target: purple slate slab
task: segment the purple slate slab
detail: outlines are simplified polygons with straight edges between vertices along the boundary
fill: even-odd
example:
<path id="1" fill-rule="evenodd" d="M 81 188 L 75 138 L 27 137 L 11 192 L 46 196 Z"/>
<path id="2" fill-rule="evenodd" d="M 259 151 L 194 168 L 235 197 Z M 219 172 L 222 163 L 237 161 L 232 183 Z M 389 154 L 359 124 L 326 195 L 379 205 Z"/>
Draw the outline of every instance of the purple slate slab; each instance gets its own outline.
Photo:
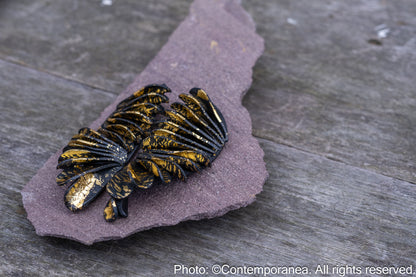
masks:
<path id="1" fill-rule="evenodd" d="M 246 206 L 255 200 L 255 195 L 261 192 L 267 173 L 263 159 L 264 154 L 257 141 L 251 134 L 251 121 L 248 113 L 241 103 L 241 99 L 252 83 L 252 68 L 264 49 L 263 39 L 255 33 L 255 25 L 251 18 L 240 5 L 238 1 L 210 1 L 196 0 L 191 6 L 189 15 L 173 33 L 166 44 L 140 75 L 119 96 L 114 103 L 107 107 L 100 117 L 89 126 L 96 129 L 115 108 L 116 104 L 143 86 L 152 83 L 166 83 L 173 91 L 169 96 L 171 102 L 178 100 L 177 95 L 188 91 L 193 87 L 202 87 L 222 112 L 226 120 L 229 131 L 229 140 L 221 154 L 214 162 L 211 167 L 191 176 L 187 182 L 175 182 L 168 186 L 156 186 L 141 194 L 135 192 L 129 199 L 129 216 L 125 219 L 120 219 L 113 223 L 107 223 L 103 218 L 103 209 L 109 197 L 105 192 L 85 210 L 75 213 L 70 212 L 63 203 L 64 188 L 56 186 L 55 179 L 58 172 L 55 168 L 61 151 L 52 156 L 25 187 L 22 191 L 23 203 L 29 219 L 34 226 L 38 235 L 68 238 L 87 244 L 105 240 L 123 238 L 134 233 L 157 226 L 174 225 L 185 220 L 195 220 L 219 216 L 231 210 Z"/>

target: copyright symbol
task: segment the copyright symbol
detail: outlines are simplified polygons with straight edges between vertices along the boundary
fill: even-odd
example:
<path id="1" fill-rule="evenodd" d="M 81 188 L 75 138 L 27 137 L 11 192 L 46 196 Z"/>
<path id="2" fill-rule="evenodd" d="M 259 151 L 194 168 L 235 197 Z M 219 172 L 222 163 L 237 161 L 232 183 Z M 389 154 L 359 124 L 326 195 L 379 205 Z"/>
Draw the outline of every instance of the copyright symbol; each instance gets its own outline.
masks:
<path id="1" fill-rule="evenodd" d="M 217 264 L 214 264 L 211 269 L 212 273 L 215 274 L 220 274 L 221 272 L 221 266 Z"/>

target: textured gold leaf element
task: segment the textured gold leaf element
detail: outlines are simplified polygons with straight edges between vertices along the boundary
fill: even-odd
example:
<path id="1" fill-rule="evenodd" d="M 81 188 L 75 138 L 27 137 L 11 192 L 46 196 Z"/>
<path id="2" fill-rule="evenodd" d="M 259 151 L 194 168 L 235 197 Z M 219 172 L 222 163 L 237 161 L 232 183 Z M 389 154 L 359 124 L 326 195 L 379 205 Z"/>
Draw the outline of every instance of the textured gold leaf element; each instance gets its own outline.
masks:
<path id="1" fill-rule="evenodd" d="M 142 189 L 146 189 L 152 186 L 154 181 L 154 175 L 146 170 L 146 169 L 136 164 L 129 163 L 127 167 L 129 167 L 127 171 L 130 177 L 135 183 L 138 188 Z"/>
<path id="2" fill-rule="evenodd" d="M 172 179 L 169 173 L 165 170 L 161 168 L 154 162 L 150 160 L 140 160 L 138 163 L 149 172 L 151 172 L 154 176 L 159 177 L 162 182 L 165 183 L 169 183 L 173 180 Z"/>
<path id="3" fill-rule="evenodd" d="M 224 137 L 225 141 L 228 141 L 228 131 L 225 120 L 221 112 L 220 111 L 214 104 L 209 97 L 206 92 L 199 88 L 194 88 L 190 90 L 190 94 L 199 98 L 200 102 L 204 104 L 206 110 L 211 118 L 215 120 L 220 126 L 222 130 L 222 136 Z"/>
<path id="4" fill-rule="evenodd" d="M 113 198 L 110 198 L 110 199 L 107 203 L 106 207 L 104 209 L 104 217 L 107 222 L 112 222 L 116 220 L 118 216 L 118 211 L 117 207 L 116 202 Z"/>
<path id="5" fill-rule="evenodd" d="M 108 183 L 106 187 L 107 191 L 113 198 L 118 199 L 122 199 L 127 197 L 132 193 L 136 186 L 134 180 L 132 180 L 127 171 L 127 165 L 120 170 L 120 171 L 116 173 Z"/>
<path id="6" fill-rule="evenodd" d="M 128 211 L 127 207 L 128 207 L 127 203 L 127 199 L 122 199 L 122 200 L 111 198 L 110 198 L 105 207 L 103 212 L 104 218 L 107 222 L 111 222 L 115 221 L 118 217 L 127 217 L 128 215 Z"/>
<path id="7" fill-rule="evenodd" d="M 75 211 L 83 209 L 85 207 L 98 196 L 101 191 L 102 191 L 106 184 L 119 169 L 120 168 L 113 168 L 104 174 L 94 173 L 89 173 L 82 176 L 73 184 L 69 187 L 65 194 L 65 204 L 70 211 Z"/>

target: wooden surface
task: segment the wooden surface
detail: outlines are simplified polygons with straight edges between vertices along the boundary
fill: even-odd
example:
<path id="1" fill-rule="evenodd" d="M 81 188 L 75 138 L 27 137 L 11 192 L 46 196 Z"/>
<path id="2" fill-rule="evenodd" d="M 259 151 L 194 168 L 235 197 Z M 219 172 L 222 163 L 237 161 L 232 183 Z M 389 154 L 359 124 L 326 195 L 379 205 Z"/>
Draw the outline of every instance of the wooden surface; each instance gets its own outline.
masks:
<path id="1" fill-rule="evenodd" d="M 243 1 L 243 5 L 256 21 L 259 34 L 265 38 L 266 50 L 254 69 L 253 84 L 243 101 L 252 116 L 254 133 L 263 147 L 270 176 L 256 202 L 246 208 L 231 212 L 223 217 L 145 231 L 123 240 L 99 243 L 90 247 L 63 239 L 37 236 L 23 209 L 20 191 L 51 154 L 64 145 L 79 127 L 88 125 L 147 64 L 167 40 L 170 34 L 187 14 L 190 1 L 114 1 L 112 6 L 102 6 L 99 1 L 0 1 L 0 90 L 1 94 L 0 145 L 1 209 L 0 276 L 173 276 L 175 264 L 209 266 L 215 264 L 275 266 L 290 265 L 308 266 L 312 272 L 319 265 L 382 266 L 393 265 L 416 266 L 416 94 L 414 80 L 416 73 L 416 4 L 413 0 L 393 1 L 372 0 L 352 1 Z M 389 28 L 386 38 L 377 38 L 379 28 Z M 382 45 L 369 43 L 376 38 Z"/>

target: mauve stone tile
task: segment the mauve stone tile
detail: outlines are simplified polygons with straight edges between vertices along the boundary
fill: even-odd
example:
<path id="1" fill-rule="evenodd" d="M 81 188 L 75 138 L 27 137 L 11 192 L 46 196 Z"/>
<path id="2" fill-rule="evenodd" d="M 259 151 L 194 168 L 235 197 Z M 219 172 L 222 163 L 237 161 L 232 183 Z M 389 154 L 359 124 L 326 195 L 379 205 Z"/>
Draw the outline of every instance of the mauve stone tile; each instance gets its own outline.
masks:
<path id="1" fill-rule="evenodd" d="M 29 219 L 34 226 L 38 235 L 64 237 L 87 244 L 105 240 L 122 238 L 134 233 L 157 226 L 173 225 L 185 220 L 195 220 L 219 216 L 231 210 L 246 206 L 255 200 L 255 195 L 261 192 L 268 174 L 263 159 L 264 154 L 257 141 L 251 134 L 251 121 L 248 113 L 241 103 L 241 99 L 252 83 L 252 68 L 264 49 L 263 39 L 255 33 L 255 27 L 251 18 L 240 5 L 239 1 L 209 1 L 197 0 L 192 4 L 189 15 L 172 34 L 167 43 L 145 69 L 119 96 L 113 104 L 106 108 L 98 119 L 89 126 L 96 129 L 114 109 L 117 103 L 141 87 L 150 83 L 166 83 L 173 91 L 169 96 L 171 102 L 176 101 L 179 93 L 187 92 L 194 86 L 203 88 L 222 112 L 229 128 L 229 140 L 221 154 L 214 162 L 211 167 L 190 176 L 187 182 L 175 182 L 168 186 L 156 186 L 144 193 L 134 193 L 129 200 L 129 216 L 125 219 L 119 219 L 113 223 L 107 223 L 103 218 L 103 209 L 109 197 L 105 192 L 85 210 L 75 213 L 70 212 L 64 205 L 63 197 L 65 189 L 56 185 L 55 178 L 58 172 L 55 168 L 61 151 L 52 156 L 25 187 L 22 191 L 23 201 Z"/>

